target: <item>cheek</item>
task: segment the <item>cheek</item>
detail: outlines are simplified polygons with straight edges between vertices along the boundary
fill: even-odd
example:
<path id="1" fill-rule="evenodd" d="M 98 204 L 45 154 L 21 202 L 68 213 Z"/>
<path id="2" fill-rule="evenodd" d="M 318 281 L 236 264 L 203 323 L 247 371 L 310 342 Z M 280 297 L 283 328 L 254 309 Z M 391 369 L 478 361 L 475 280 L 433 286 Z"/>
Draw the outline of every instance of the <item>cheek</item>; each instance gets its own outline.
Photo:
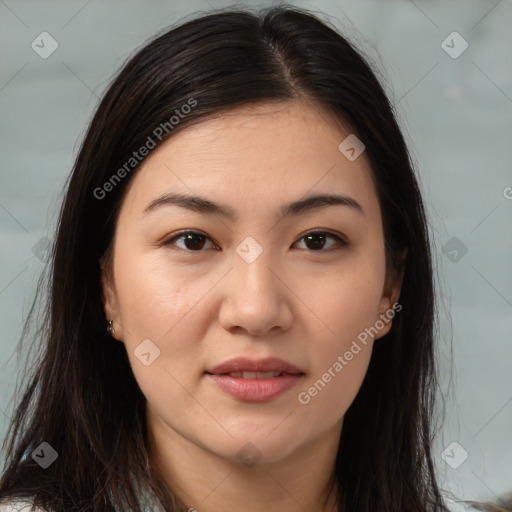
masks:
<path id="1" fill-rule="evenodd" d="M 315 342 L 309 356 L 314 362 L 312 375 L 301 389 L 298 402 L 315 410 L 315 414 L 310 414 L 307 419 L 311 427 L 329 420 L 333 422 L 339 420 L 345 413 L 357 394 L 364 379 L 371 356 L 373 342 L 371 329 L 379 317 L 378 313 L 381 299 L 385 268 L 384 259 L 376 257 L 372 259 L 361 259 L 339 271 L 330 274 L 328 285 L 322 288 L 313 286 L 309 287 L 308 302 L 322 322 L 315 322 L 320 326 L 314 335 Z"/>
<path id="2" fill-rule="evenodd" d="M 315 413 L 309 416 L 311 422 L 320 424 L 331 424 L 341 419 L 352 403 L 360 388 L 366 374 L 371 355 L 372 343 L 362 344 L 357 341 L 333 354 L 322 366 L 320 370 L 312 376 L 299 392 L 298 397 L 298 402 L 307 408 L 315 409 Z"/>
<path id="3" fill-rule="evenodd" d="M 119 316 L 123 331 L 123 339 L 133 371 L 141 389 L 148 399 L 157 403 L 164 397 L 173 397 L 172 400 L 180 402 L 184 387 L 189 390 L 193 389 L 199 351 L 200 341 L 204 336 L 203 329 L 207 322 L 198 320 L 198 313 L 204 314 L 204 308 L 200 307 L 208 297 L 204 297 L 206 288 L 202 285 L 190 286 L 178 270 L 171 271 L 162 259 L 146 257 L 125 256 L 117 258 L 115 272 Z"/>
<path id="4" fill-rule="evenodd" d="M 323 340 L 324 352 L 330 353 L 341 350 L 367 328 L 373 325 L 377 319 L 381 303 L 382 292 L 385 276 L 385 268 L 384 259 L 375 255 L 373 261 L 369 258 L 361 258 L 354 256 L 346 260 L 338 269 L 334 269 L 320 279 L 316 276 L 301 280 L 300 287 L 296 288 L 298 294 L 311 309 L 319 321 L 317 335 L 319 340 Z"/>
<path id="5" fill-rule="evenodd" d="M 172 337 L 172 331 L 181 327 L 181 322 L 189 315 L 193 314 L 195 308 L 201 300 L 204 293 L 204 285 L 191 286 L 183 276 L 185 272 L 180 272 L 180 268 L 172 268 L 162 255 L 148 255 L 119 257 L 116 263 L 116 284 L 118 299 L 118 306 L 122 324 L 127 332 L 127 337 L 129 342 L 136 338 L 147 337 L 154 339 L 156 344 Z"/>
<path id="6" fill-rule="evenodd" d="M 319 338 L 315 348 L 311 353 L 311 358 L 314 362 L 312 373 L 299 391 L 297 398 L 298 402 L 309 412 L 305 418 L 308 429 L 314 431 L 323 430 L 341 420 L 357 395 L 366 374 L 371 356 L 373 344 L 372 338 L 366 335 L 364 330 L 368 324 L 369 314 L 363 307 L 361 311 L 352 303 L 348 304 L 345 313 L 349 319 L 339 318 L 337 323 L 333 320 L 338 333 L 336 337 L 332 336 Z"/>

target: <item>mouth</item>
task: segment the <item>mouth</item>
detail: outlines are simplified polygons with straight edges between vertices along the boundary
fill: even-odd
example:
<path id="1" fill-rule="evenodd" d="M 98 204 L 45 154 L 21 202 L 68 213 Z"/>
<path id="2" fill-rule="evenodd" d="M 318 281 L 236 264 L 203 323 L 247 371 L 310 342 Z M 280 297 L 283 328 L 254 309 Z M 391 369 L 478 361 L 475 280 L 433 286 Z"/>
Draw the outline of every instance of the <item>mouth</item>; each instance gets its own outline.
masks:
<path id="1" fill-rule="evenodd" d="M 285 372 L 279 372 L 271 371 L 263 372 L 241 371 L 236 372 L 232 372 L 221 374 L 216 375 L 223 375 L 237 378 L 248 379 L 258 379 L 256 380 L 265 379 L 269 379 L 285 375 Z"/>
<path id="2" fill-rule="evenodd" d="M 296 385 L 304 377 L 305 373 L 296 367 L 285 361 L 274 358 L 256 361 L 240 358 L 231 360 L 205 372 L 209 379 L 214 382 L 221 391 L 241 401 L 250 402 L 265 402 L 276 398 Z"/>
<path id="3" fill-rule="evenodd" d="M 213 375 L 230 374 L 238 374 L 233 376 L 244 378 L 244 373 L 246 376 L 245 378 L 271 378 L 278 375 L 270 375 L 273 374 L 286 374 L 295 375 L 304 372 L 292 364 L 282 359 L 271 357 L 265 359 L 253 360 L 247 358 L 239 357 L 227 361 L 205 372 Z"/>

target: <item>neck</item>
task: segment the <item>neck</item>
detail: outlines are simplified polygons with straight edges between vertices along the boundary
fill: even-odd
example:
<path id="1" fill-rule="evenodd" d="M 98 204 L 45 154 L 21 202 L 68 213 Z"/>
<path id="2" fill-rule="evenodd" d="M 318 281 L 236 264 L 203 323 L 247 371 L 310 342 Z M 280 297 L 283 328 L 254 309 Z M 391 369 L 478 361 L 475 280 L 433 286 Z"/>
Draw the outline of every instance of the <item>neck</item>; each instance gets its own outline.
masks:
<path id="1" fill-rule="evenodd" d="M 149 420 L 150 411 L 148 410 L 149 453 L 152 464 L 157 467 L 170 491 L 182 501 L 191 512 L 223 512 L 227 509 L 248 512 L 281 512 L 285 510 L 289 512 L 337 512 L 337 502 L 334 467 L 341 430 L 340 424 L 307 446 L 301 446 L 288 456 L 275 461 L 248 465 L 236 460 L 226 458 L 181 436 L 159 418 L 153 417 Z"/>

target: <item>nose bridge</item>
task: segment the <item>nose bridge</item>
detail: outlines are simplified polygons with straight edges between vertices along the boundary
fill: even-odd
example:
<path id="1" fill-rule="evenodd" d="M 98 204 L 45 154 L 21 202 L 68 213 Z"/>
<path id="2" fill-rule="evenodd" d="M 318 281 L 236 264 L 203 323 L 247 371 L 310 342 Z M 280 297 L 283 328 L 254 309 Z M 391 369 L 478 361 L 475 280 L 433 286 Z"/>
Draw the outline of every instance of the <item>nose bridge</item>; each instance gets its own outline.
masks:
<path id="1" fill-rule="evenodd" d="M 270 302 L 279 291 L 279 281 L 274 274 L 277 272 L 276 265 L 276 258 L 272 255 L 271 251 L 266 249 L 252 237 L 248 237 L 238 245 L 233 261 L 234 268 L 232 277 L 236 282 L 237 293 L 246 292 L 250 295 L 257 295 L 252 299 L 258 301 L 261 297 Z"/>
<path id="2" fill-rule="evenodd" d="M 233 260 L 233 267 L 229 275 L 225 295 L 226 300 L 223 304 L 220 314 L 220 320 L 226 329 L 237 327 L 241 327 L 254 334 L 257 333 L 262 334 L 276 326 L 284 327 L 291 325 L 291 312 L 286 303 L 285 288 L 278 277 L 279 271 L 276 258 L 255 240 L 248 236 L 237 248 Z"/>

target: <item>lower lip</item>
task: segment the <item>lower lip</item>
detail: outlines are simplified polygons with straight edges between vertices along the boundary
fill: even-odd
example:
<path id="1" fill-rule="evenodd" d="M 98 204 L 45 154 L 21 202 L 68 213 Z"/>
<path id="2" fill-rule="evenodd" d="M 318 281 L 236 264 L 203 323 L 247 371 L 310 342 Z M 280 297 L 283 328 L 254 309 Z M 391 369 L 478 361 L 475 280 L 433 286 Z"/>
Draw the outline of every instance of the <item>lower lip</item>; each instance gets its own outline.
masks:
<path id="1" fill-rule="evenodd" d="M 263 379 L 246 379 L 228 376 L 229 375 L 217 375 L 207 374 L 219 387 L 223 391 L 240 400 L 251 402 L 265 402 L 277 397 L 297 384 L 301 378 L 303 374 L 288 374 L 278 377 Z"/>

